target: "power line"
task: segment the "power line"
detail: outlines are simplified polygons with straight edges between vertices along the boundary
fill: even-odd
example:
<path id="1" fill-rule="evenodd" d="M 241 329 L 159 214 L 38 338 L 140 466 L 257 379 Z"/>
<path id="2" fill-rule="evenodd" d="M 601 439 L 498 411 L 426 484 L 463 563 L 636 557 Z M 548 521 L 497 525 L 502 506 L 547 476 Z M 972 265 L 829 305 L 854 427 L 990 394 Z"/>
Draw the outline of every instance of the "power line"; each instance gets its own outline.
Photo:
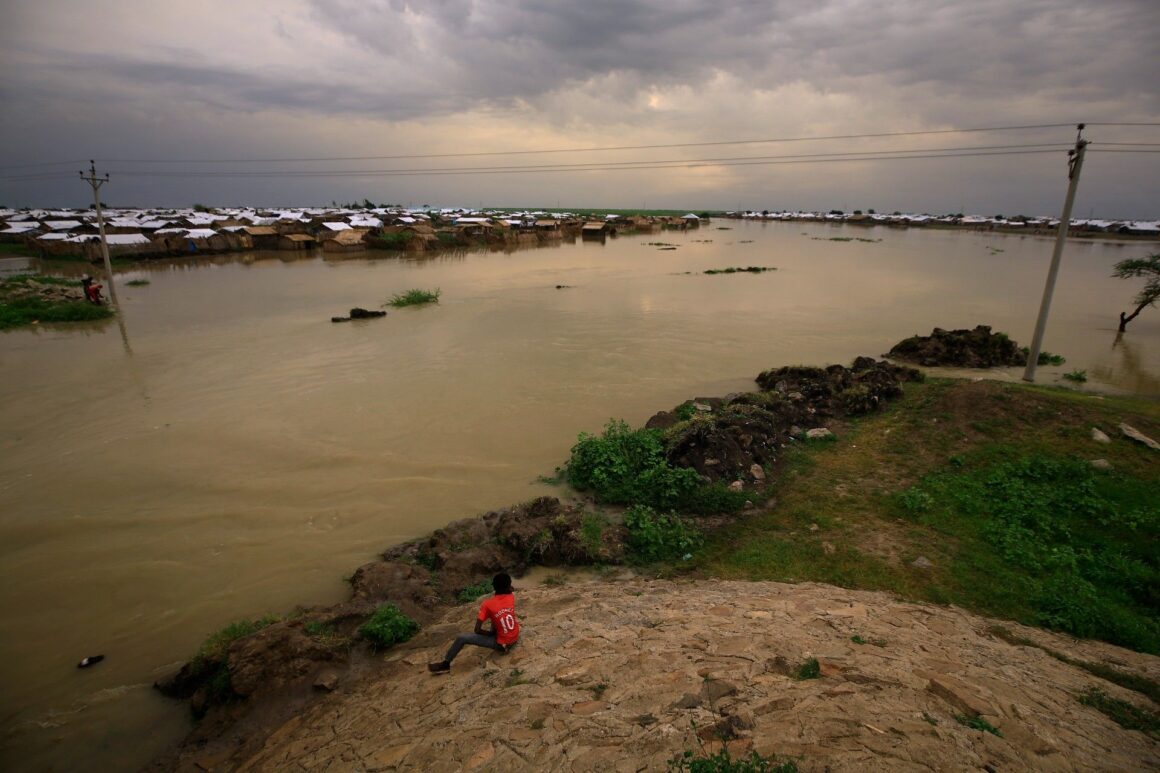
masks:
<path id="1" fill-rule="evenodd" d="M 611 171 L 645 171 L 655 169 L 754 166 L 769 165 L 860 162 L 1023 155 L 1062 153 L 1060 149 L 946 153 L 919 153 L 887 157 L 879 156 L 854 156 L 839 158 L 808 158 L 773 160 L 722 162 L 693 160 L 669 163 L 638 162 L 635 166 L 593 164 L 576 167 L 507 167 L 476 169 L 365 170 L 240 172 L 139 172 L 117 171 L 120 177 L 248 177 L 252 178 L 325 177 L 386 177 L 537 173 Z"/>
<path id="2" fill-rule="evenodd" d="M 876 151 L 848 151 L 824 153 L 682 159 L 662 159 L 613 162 L 590 162 L 535 165 L 475 167 L 433 167 L 371 170 L 236 170 L 219 172 L 169 171 L 118 171 L 119 174 L 139 176 L 169 177 L 184 176 L 235 176 L 244 177 L 253 175 L 270 176 L 328 176 L 334 174 L 367 174 L 449 172 L 494 172 L 528 170 L 560 170 L 579 169 L 593 166 L 647 168 L 658 165 L 714 164 L 791 159 L 816 159 L 854 156 L 861 157 L 885 156 L 896 157 L 918 153 L 935 153 L 943 155 L 961 151 L 1028 149 L 1045 149 L 1066 150 L 1067 146 L 1054 143 L 1036 143 L 1032 144 L 977 146 Z"/>
<path id="3" fill-rule="evenodd" d="M 589 148 L 572 148 L 471 152 L 430 154 L 411 154 L 308 158 L 297 157 L 250 159 L 101 159 L 106 163 L 175 164 L 181 163 L 200 164 L 312 162 L 388 160 L 493 156 L 502 155 L 519 155 L 661 149 L 775 143 L 805 142 L 835 140 L 872 139 L 952 134 L 1060 128 L 1071 128 L 1075 123 L 1057 123 L 973 128 L 870 133 L 805 137 L 793 137 L 678 143 L 614 146 Z"/>

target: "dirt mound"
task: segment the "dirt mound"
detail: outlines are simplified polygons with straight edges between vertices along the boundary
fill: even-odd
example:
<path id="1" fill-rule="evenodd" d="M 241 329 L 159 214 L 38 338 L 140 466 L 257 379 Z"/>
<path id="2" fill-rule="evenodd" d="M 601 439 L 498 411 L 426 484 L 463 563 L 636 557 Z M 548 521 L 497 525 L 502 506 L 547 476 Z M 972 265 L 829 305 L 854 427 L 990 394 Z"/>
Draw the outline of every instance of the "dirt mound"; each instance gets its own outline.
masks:
<path id="1" fill-rule="evenodd" d="M 949 367 L 980 368 L 1023 366 L 1027 364 L 1027 353 L 1004 333 L 992 333 L 989 326 L 980 325 L 972 330 L 961 329 L 949 331 L 934 327 L 931 336 L 914 336 L 897 343 L 885 356 L 890 358 L 913 362 L 926 367 L 944 366 Z"/>
<path id="2" fill-rule="evenodd" d="M 763 372 L 755 379 L 763 391 L 720 398 L 697 398 L 651 417 L 645 427 L 665 429 L 664 439 L 668 461 L 675 466 L 693 468 L 708 482 L 739 481 L 754 484 L 764 480 L 769 468 L 792 437 L 802 437 L 807 429 L 823 426 L 828 420 L 868 413 L 884 406 L 887 401 L 902 395 L 901 383 L 923 378 L 917 370 L 859 356 L 849 368 L 836 364 L 826 368 L 806 367 L 784 367 Z"/>
<path id="3" fill-rule="evenodd" d="M 523 627 L 520 645 L 510 656 L 468 647 L 446 676 L 431 676 L 424 667 L 474 618 L 474 606 L 462 605 L 387 654 L 386 662 L 360 679 L 351 679 L 295 715 L 185 751 L 168 769 L 197 770 L 660 770 L 685 750 L 714 752 L 726 744 L 734 758 L 753 752 L 795 760 L 800 771 L 927 770 L 1141 770 L 1155 768 L 1160 742 L 1139 731 L 1127 730 L 1077 698 L 1092 688 L 1142 707 L 1149 700 L 1048 654 L 1047 649 L 1076 661 L 1104 663 L 1152 679 L 1160 678 L 1160 658 L 1008 624 L 1023 645 L 995 636 L 993 622 L 958 609 L 899 602 L 887 594 L 808 584 L 721 582 L 678 583 L 634 581 L 516 589 Z M 815 678 L 800 678 L 801 667 L 813 661 Z"/>

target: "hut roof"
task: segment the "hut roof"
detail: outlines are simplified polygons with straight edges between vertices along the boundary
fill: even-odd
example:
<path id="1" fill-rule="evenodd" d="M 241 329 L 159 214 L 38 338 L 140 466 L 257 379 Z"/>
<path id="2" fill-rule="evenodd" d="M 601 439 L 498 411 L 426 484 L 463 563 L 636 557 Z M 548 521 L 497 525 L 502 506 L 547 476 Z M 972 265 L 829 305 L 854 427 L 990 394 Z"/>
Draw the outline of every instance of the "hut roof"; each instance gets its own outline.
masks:
<path id="1" fill-rule="evenodd" d="M 251 236 L 276 236 L 278 231 L 274 228 L 269 226 L 247 226 L 240 229 Z"/>
<path id="2" fill-rule="evenodd" d="M 335 231 L 336 232 L 350 229 L 352 226 L 345 222 L 323 222 L 322 225 L 331 231 Z"/>
<path id="3" fill-rule="evenodd" d="M 363 243 L 365 232 L 353 229 L 348 229 L 333 233 L 326 237 L 325 241 L 337 243 L 346 246 L 358 245 Z"/>
<path id="4" fill-rule="evenodd" d="M 282 238 L 295 242 L 301 242 L 314 241 L 314 237 L 308 234 L 285 234 Z"/>

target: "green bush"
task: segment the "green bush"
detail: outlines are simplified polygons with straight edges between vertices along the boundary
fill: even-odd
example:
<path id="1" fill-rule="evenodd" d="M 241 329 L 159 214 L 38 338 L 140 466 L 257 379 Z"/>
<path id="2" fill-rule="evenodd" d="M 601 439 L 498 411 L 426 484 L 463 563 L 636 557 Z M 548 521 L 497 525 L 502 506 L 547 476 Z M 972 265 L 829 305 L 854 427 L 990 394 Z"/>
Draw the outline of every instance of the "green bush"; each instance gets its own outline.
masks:
<path id="1" fill-rule="evenodd" d="M 373 649 L 384 649 L 411 638 L 419 629 L 419 624 L 401 612 L 394 604 L 379 607 L 376 611 L 358 630 L 359 634 L 371 642 Z"/>
<path id="2" fill-rule="evenodd" d="M 662 514 L 647 506 L 637 505 L 628 509 L 625 514 L 625 525 L 628 530 L 628 545 L 634 558 L 643 562 L 674 560 L 689 554 L 703 544 L 702 534 L 694 525 L 674 513 Z"/>
<path id="3" fill-rule="evenodd" d="M 411 289 L 404 293 L 396 293 L 386 304 L 396 308 L 416 305 L 422 305 L 432 303 L 437 303 L 441 294 L 439 288 L 433 291 L 417 289 Z"/>
<path id="4" fill-rule="evenodd" d="M 595 559 L 599 557 L 602 551 L 604 530 L 608 525 L 607 517 L 599 513 L 595 514 L 589 513 L 584 515 L 581 521 L 579 532 L 579 540 L 589 558 Z"/>
<path id="5" fill-rule="evenodd" d="M 457 600 L 461 603 L 466 603 L 473 602 L 481 596 L 493 592 L 493 587 L 490 580 L 483 580 L 459 591 L 456 595 Z"/>
<path id="6" fill-rule="evenodd" d="M 666 461 L 660 431 L 649 429 L 632 430 L 624 421 L 611 420 L 600 437 L 581 433 L 566 469 L 569 481 L 576 489 L 593 491 L 598 502 L 617 504 L 640 504 L 667 509 L 678 508 L 700 485 L 699 477 L 695 470 L 670 467 Z"/>

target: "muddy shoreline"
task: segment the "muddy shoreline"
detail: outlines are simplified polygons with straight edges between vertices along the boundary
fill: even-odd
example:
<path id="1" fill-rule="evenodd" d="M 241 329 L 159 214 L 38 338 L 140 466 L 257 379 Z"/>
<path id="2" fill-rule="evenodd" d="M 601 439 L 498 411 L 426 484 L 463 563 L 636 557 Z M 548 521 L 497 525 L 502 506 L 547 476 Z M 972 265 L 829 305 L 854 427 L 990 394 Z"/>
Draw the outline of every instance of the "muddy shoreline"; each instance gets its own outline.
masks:
<path id="1" fill-rule="evenodd" d="M 596 503 L 590 498 L 566 504 L 553 496 L 455 521 L 425 536 L 386 549 L 378 560 L 359 567 L 350 577 L 351 597 L 347 602 L 327 607 L 301 608 L 211 653 L 205 649 L 176 674 L 153 685 L 170 698 L 187 700 L 198 723 L 184 741 L 148 766 L 148 770 L 174 770 L 183 756 L 245 736 L 251 740 L 235 749 L 238 754 L 262 739 L 261 727 L 272 728 L 319 696 L 375 670 L 377 660 L 359 639 L 358 628 L 381 604 L 392 604 L 424 626 L 463 600 L 463 593 L 496 572 L 507 571 L 518 578 L 535 566 L 619 566 L 627 562 L 628 530 L 613 516 L 595 535 L 584 526 Z M 696 470 L 704 484 L 725 484 L 748 497 L 741 512 L 702 516 L 696 520 L 704 530 L 721 526 L 764 503 L 784 446 L 826 434 L 824 428 L 848 417 L 875 411 L 902 394 L 901 383 L 923 378 L 917 370 L 861 356 L 849 367 L 781 367 L 757 376 L 758 391 L 710 398 L 697 397 L 653 416 L 646 427 L 665 431 L 670 464 Z"/>

